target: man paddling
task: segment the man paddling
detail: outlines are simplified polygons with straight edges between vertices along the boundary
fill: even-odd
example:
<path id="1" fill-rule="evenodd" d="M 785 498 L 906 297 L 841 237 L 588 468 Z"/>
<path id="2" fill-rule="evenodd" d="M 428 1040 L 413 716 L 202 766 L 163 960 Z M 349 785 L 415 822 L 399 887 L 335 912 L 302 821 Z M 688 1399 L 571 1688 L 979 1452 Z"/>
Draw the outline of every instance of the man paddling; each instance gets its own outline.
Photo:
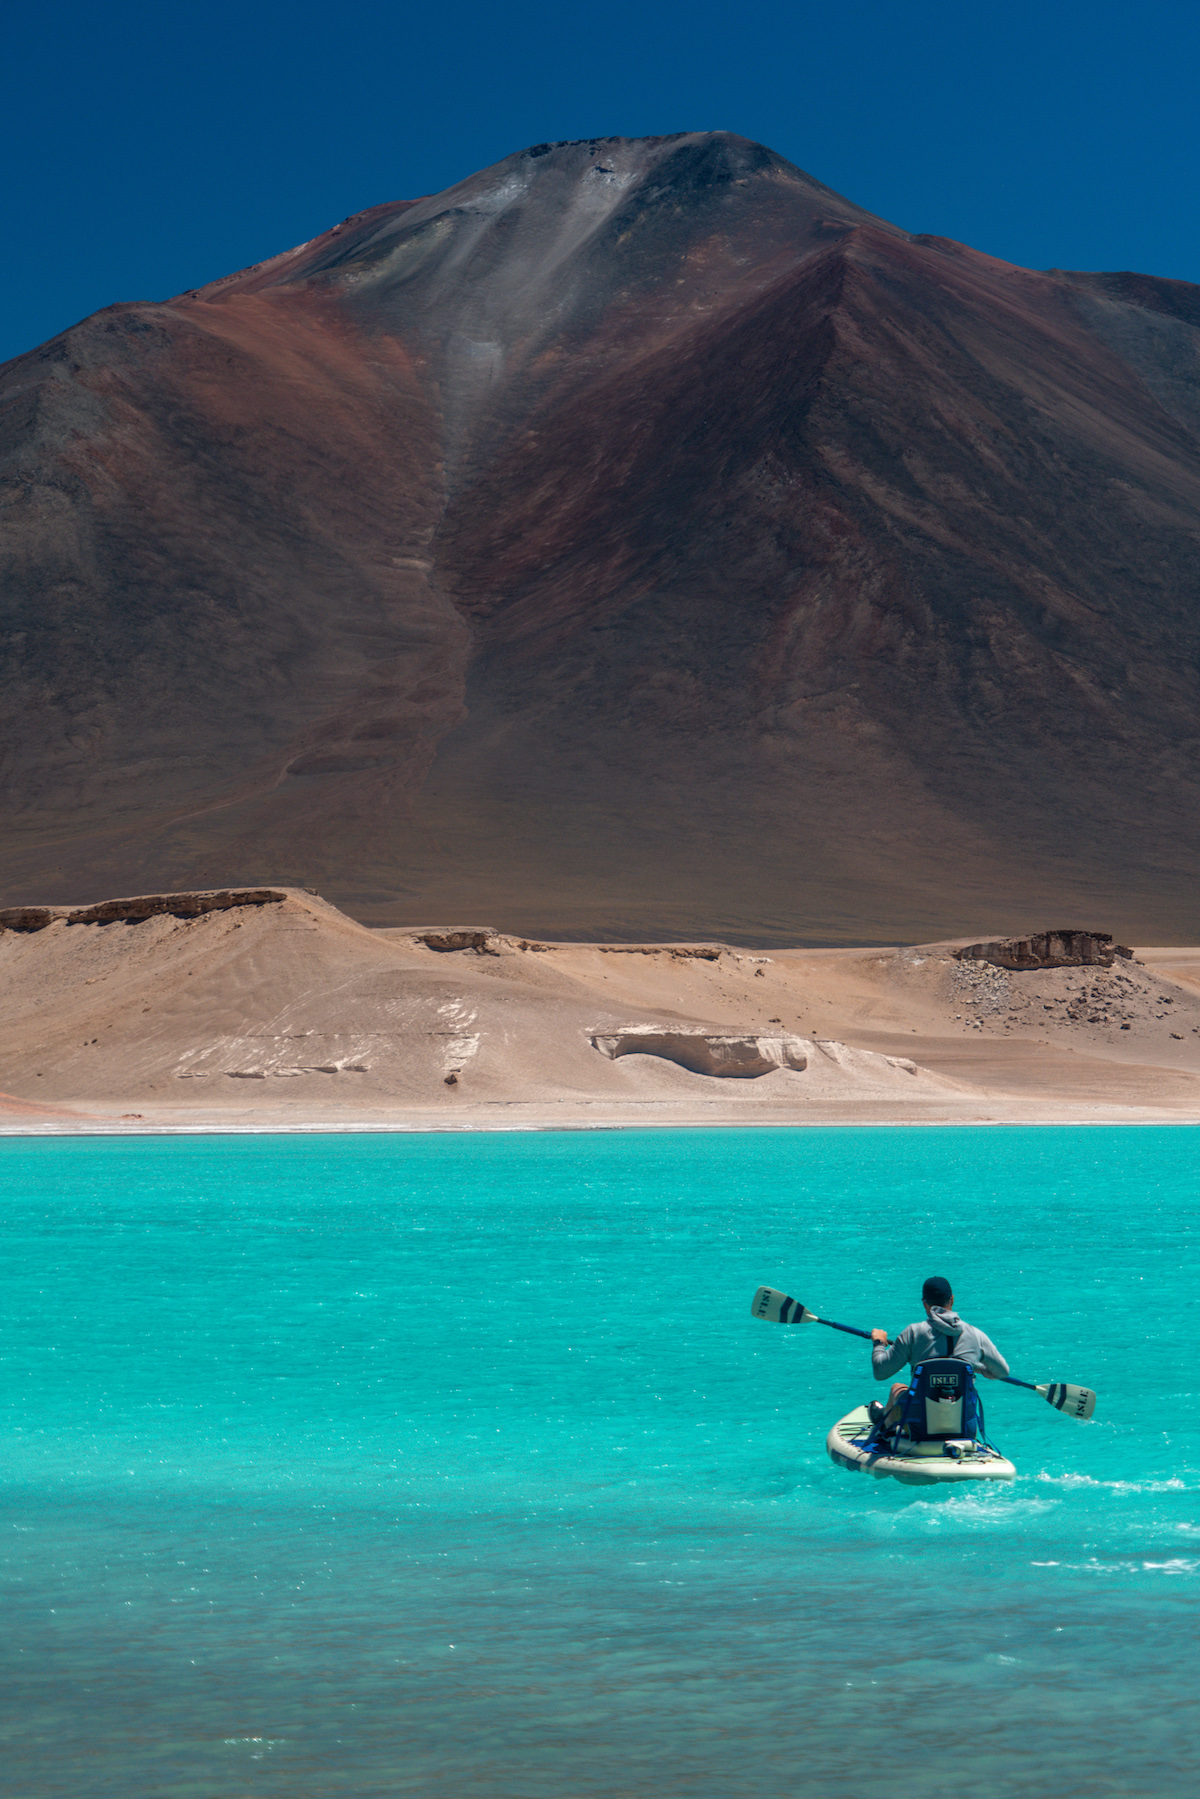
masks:
<path id="1" fill-rule="evenodd" d="M 954 1311 L 954 1296 L 949 1281 L 943 1277 L 929 1277 L 921 1290 L 926 1319 L 907 1326 L 892 1343 L 884 1329 L 872 1330 L 872 1371 L 878 1380 L 885 1380 L 903 1366 L 914 1366 L 929 1359 L 943 1357 L 961 1360 L 991 1379 L 1009 1376 L 1009 1365 L 984 1333 L 961 1319 Z M 893 1382 L 887 1407 L 872 1401 L 868 1411 L 873 1424 L 894 1423 L 899 1419 L 898 1398 L 906 1391 L 908 1382 Z"/>

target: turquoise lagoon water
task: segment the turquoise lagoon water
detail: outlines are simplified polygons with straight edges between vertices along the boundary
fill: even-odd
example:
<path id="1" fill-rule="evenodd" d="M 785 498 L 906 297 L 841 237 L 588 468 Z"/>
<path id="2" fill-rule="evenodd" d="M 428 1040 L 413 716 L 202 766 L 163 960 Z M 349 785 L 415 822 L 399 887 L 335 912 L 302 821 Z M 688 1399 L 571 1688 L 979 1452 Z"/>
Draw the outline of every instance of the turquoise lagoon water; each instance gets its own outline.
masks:
<path id="1" fill-rule="evenodd" d="M 3 1330 L 3 1788 L 13 1799 L 420 1795 L 422 1799 L 551 1799 L 800 1794 L 925 1796 L 970 1783 L 997 1795 L 1192 1794 L 1200 1781 L 1195 1664 L 1200 1545 L 1195 1130 L 789 1130 L 419 1136 L 10 1140 L 0 1143 L 6 1247 Z M 753 1289 L 766 1281 L 845 1323 L 903 1325 L 922 1277 L 938 1271 L 1026 1378 L 1076 1380 L 1099 1390 L 1097 1421 L 1080 1427 L 1020 1390 L 987 1386 L 988 1424 L 1022 1475 L 1012 1489 L 929 1495 L 835 1469 L 823 1453 L 831 1420 L 871 1391 L 866 1346 L 817 1327 L 769 1328 L 748 1316 Z"/>

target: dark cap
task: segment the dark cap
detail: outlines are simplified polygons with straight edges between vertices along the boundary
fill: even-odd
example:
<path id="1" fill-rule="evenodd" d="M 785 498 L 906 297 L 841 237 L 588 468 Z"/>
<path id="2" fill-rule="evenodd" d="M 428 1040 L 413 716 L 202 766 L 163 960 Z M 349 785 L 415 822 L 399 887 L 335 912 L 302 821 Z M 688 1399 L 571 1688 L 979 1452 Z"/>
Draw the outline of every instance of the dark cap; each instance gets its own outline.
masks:
<path id="1" fill-rule="evenodd" d="M 931 1306 L 942 1307 L 952 1302 L 953 1294 L 950 1282 L 945 1277 L 935 1276 L 925 1280 L 922 1290 L 922 1301 Z"/>

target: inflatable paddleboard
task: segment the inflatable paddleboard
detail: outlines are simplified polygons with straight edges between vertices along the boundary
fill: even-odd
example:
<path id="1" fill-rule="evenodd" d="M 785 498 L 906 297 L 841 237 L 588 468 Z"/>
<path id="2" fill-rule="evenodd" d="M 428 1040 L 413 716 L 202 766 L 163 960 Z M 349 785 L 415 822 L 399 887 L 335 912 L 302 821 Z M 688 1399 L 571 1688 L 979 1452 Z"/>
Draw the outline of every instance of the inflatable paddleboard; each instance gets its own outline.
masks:
<path id="1" fill-rule="evenodd" d="M 877 1478 L 892 1477 L 904 1484 L 926 1486 L 986 1480 L 1011 1481 L 1017 1476 L 1015 1466 L 990 1445 L 982 1441 L 957 1440 L 897 1443 L 889 1454 L 867 1448 L 873 1430 L 866 1405 L 859 1405 L 835 1423 L 828 1435 L 826 1446 L 831 1460 L 839 1466 L 872 1474 Z"/>

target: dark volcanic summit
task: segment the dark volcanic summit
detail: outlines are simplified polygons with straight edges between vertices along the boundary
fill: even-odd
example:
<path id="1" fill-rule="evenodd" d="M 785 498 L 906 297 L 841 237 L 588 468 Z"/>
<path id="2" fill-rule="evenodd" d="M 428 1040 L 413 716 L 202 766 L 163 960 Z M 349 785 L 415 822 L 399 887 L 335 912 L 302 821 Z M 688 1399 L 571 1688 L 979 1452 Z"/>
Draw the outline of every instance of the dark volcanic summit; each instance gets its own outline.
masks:
<path id="1" fill-rule="evenodd" d="M 1194 940 L 1200 821 L 1200 289 L 1143 275 L 1035 273 L 871 217 L 760 145 L 715 133 L 535 146 L 431 199 L 376 207 L 291 252 L 167 303 L 113 306 L 0 371 L 4 659 L 1 711 L 6 903 L 87 899 L 105 892 L 269 882 L 311 884 L 370 922 L 466 916 L 545 935 L 893 941 L 1073 921 L 1144 941 Z"/>

